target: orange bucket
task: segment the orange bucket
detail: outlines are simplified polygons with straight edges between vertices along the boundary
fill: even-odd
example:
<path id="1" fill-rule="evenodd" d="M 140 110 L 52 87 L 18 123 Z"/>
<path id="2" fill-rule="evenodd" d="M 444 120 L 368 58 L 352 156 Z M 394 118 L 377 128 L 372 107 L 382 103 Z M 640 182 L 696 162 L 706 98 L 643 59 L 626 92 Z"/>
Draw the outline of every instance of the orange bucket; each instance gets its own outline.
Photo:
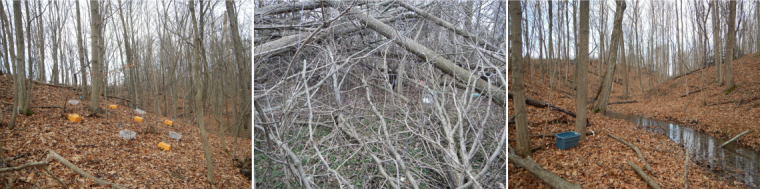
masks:
<path id="1" fill-rule="evenodd" d="M 136 121 L 142 123 L 143 121 L 143 117 L 135 116 L 134 119 Z"/>
<path id="2" fill-rule="evenodd" d="M 112 109 L 117 109 L 117 105 L 110 105 L 109 107 Z"/>
<path id="3" fill-rule="evenodd" d="M 163 142 L 161 142 L 158 144 L 158 148 L 159 147 L 167 151 L 170 151 L 171 145 L 168 144 Z"/>
<path id="4" fill-rule="evenodd" d="M 68 114 L 68 119 L 71 121 L 76 123 L 81 121 L 82 120 L 81 116 L 80 116 L 77 114 Z"/>
<path id="5" fill-rule="evenodd" d="M 164 123 L 170 126 L 173 126 L 173 121 L 167 120 L 165 120 Z"/>

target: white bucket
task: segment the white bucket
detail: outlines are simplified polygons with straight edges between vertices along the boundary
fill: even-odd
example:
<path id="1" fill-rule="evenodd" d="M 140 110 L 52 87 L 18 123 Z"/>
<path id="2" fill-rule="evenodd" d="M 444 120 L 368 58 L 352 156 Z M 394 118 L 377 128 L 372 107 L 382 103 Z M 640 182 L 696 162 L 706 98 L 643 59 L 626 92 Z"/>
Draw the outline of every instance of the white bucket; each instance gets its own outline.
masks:
<path id="1" fill-rule="evenodd" d="M 69 100 L 68 102 L 72 105 L 76 105 L 80 102 L 77 100 Z"/>
<path id="2" fill-rule="evenodd" d="M 121 130 L 119 135 L 123 138 L 129 140 L 133 139 L 136 135 L 137 134 L 133 131 L 126 129 L 122 130 Z"/>

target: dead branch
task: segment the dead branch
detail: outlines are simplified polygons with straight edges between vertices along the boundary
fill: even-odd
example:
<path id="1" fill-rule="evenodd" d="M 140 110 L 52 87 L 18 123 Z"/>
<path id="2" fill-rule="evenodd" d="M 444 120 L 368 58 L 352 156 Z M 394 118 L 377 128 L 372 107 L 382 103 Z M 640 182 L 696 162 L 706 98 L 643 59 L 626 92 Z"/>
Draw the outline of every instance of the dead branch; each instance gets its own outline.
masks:
<path id="1" fill-rule="evenodd" d="M 636 103 L 639 101 L 633 100 L 629 101 L 624 101 L 616 102 L 608 103 L 608 105 L 617 104 L 621 104 L 632 103 Z"/>
<path id="2" fill-rule="evenodd" d="M 617 137 L 611 134 L 607 133 L 605 133 L 609 136 L 619 141 L 624 144 L 633 149 L 641 160 L 642 161 L 644 162 L 645 166 L 650 172 L 654 174 L 654 173 L 651 168 L 651 167 L 646 161 L 640 149 L 628 142 L 623 139 Z"/>
<path id="3" fill-rule="evenodd" d="M 397 30 L 377 19 L 372 17 L 357 9 L 351 9 L 349 12 L 369 27 L 389 39 L 393 39 L 393 42 L 403 47 L 408 51 L 416 55 L 420 58 L 433 64 L 435 68 L 450 76 L 454 77 L 458 80 L 463 81 L 468 81 L 475 80 L 475 90 L 477 91 L 493 97 L 492 101 L 500 106 L 505 107 L 507 99 L 504 94 L 506 91 L 483 80 L 477 78 L 468 71 L 458 66 L 449 60 L 423 45 L 415 41 L 400 34 Z M 326 1 L 334 6 L 340 6 L 342 3 L 335 1 Z"/>
<path id="4" fill-rule="evenodd" d="M 101 186 L 110 186 L 114 188 L 121 189 L 125 189 L 125 187 L 100 179 L 91 175 L 75 165 L 52 150 L 48 150 L 48 157 L 46 158 L 46 162 L 51 157 L 55 159 L 65 166 L 82 176 L 86 178 L 94 180 L 95 182 Z"/>
<path id="5" fill-rule="evenodd" d="M 540 179 L 549 185 L 555 188 L 581 188 L 581 186 L 576 184 L 571 183 L 566 180 L 561 178 L 557 174 L 547 171 L 534 162 L 529 156 L 525 159 L 518 156 L 514 151 L 511 146 L 509 147 L 508 158 L 509 162 L 526 169 L 529 172 L 533 174 Z"/>
<path id="6" fill-rule="evenodd" d="M 642 169 L 630 161 L 627 161 L 627 163 L 631 168 L 635 170 L 635 171 L 648 185 L 654 189 L 661 189 L 661 188 L 658 183 L 657 183 L 648 176 L 647 175 Z"/>
<path id="7" fill-rule="evenodd" d="M 694 91 L 689 92 L 686 94 L 679 96 L 681 97 L 685 97 L 693 93 L 699 92 L 703 90 L 704 89 L 706 88 L 701 88 L 703 89 L 699 89 Z"/>
<path id="8" fill-rule="evenodd" d="M 29 163 L 14 167 L 2 168 L 0 168 L 0 173 L 17 171 L 30 167 L 45 166 L 49 164 L 46 162 L 32 162 L 34 163 Z"/>
<path id="9" fill-rule="evenodd" d="M 725 147 L 727 145 L 732 142 L 736 140 L 740 137 L 750 132 L 750 130 L 748 130 L 744 132 L 738 135 L 737 135 L 728 141 L 722 144 L 720 147 L 721 148 Z"/>
<path id="10" fill-rule="evenodd" d="M 563 109 L 552 104 L 547 103 L 531 98 L 526 95 L 526 103 L 529 105 L 541 108 L 547 107 L 547 106 L 554 110 L 564 113 L 573 117 L 576 117 L 576 114 L 567 110 Z M 508 97 L 511 99 L 513 95 L 513 93 L 512 92 L 508 92 Z"/>

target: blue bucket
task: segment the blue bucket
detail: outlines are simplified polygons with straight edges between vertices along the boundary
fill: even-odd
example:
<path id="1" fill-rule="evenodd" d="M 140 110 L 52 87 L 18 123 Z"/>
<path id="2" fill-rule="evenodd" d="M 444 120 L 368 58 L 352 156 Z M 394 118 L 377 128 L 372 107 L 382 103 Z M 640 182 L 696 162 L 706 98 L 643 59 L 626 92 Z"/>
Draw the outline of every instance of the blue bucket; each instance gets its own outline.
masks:
<path id="1" fill-rule="evenodd" d="M 579 139 L 580 134 L 576 132 L 572 131 L 568 131 L 570 132 L 566 132 L 555 134 L 555 136 L 556 140 L 555 145 L 556 146 L 562 150 L 566 150 L 570 148 L 575 147 L 578 145 Z"/>

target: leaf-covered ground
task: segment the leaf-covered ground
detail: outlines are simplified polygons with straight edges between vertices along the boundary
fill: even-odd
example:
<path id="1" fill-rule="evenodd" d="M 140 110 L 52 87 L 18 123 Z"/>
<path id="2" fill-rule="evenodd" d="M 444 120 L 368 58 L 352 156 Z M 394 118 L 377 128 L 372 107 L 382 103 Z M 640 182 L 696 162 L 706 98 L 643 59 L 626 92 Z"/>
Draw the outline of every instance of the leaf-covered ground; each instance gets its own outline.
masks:
<path id="1" fill-rule="evenodd" d="M 0 76 L 0 102 L 5 113 L 1 122 L 5 123 L 0 129 L 4 157 L 20 157 L 10 162 L 15 166 L 43 160 L 47 150 L 53 150 L 90 174 L 102 179 L 130 188 L 251 188 L 251 180 L 242 175 L 232 164 L 232 157 L 223 151 L 221 138 L 218 134 L 218 126 L 212 117 L 206 116 L 206 126 L 213 157 L 215 183 L 212 187 L 205 177 L 206 170 L 199 128 L 189 123 L 189 119 L 175 120 L 173 127 L 160 123 L 156 125 L 158 133 L 147 133 L 147 124 L 168 119 L 148 113 L 144 116 L 146 120 L 142 124 L 134 121 L 134 110 L 121 105 L 116 110 L 108 108 L 108 104 L 116 104 L 109 99 L 108 103 L 101 101 L 101 107 L 108 112 L 107 117 L 98 113 L 98 117 L 84 117 L 91 114 L 85 109 L 89 101 L 83 101 L 76 105 L 67 107 L 83 117 L 83 122 L 73 123 L 61 117 L 61 108 L 41 108 L 39 107 L 62 106 L 65 101 L 78 98 L 79 94 L 69 89 L 33 84 L 31 106 L 34 112 L 32 116 L 18 115 L 16 129 L 9 130 L 6 124 L 11 116 L 7 109 L 12 105 L 13 92 L 11 75 Z M 44 170 L 39 168 L 29 168 L 9 174 L 0 174 L 5 178 L 12 177 L 14 188 L 60 188 L 61 184 L 45 174 Z M 62 165 L 58 161 L 52 160 L 49 169 L 71 188 L 87 188 L 100 187 L 92 181 L 80 176 Z M 251 139 L 238 138 L 237 156 L 251 155 Z M 126 141 L 118 136 L 121 129 L 129 129 L 138 133 L 134 140 Z M 229 153 L 233 153 L 235 137 L 227 136 L 226 143 Z M 182 132 L 182 137 L 180 141 L 169 138 L 168 131 Z M 157 146 L 162 140 L 171 145 L 171 151 L 165 151 Z M 6 187 L 7 179 L 1 179 L 0 187 Z"/>
<path id="2" fill-rule="evenodd" d="M 622 120 L 609 118 L 591 112 L 592 104 L 588 104 L 589 125 L 586 130 L 595 131 L 594 135 L 587 136 L 587 140 L 580 143 L 577 147 L 566 150 L 561 150 L 556 147 L 554 138 L 531 137 L 531 144 L 532 148 L 542 147 L 532 153 L 532 158 L 545 170 L 555 173 L 572 183 L 580 184 L 585 188 L 648 188 L 647 184 L 625 162 L 630 161 L 643 168 L 644 164 L 632 149 L 605 134 L 609 133 L 625 140 L 640 148 L 646 160 L 652 166 L 653 172 L 644 171 L 664 188 L 684 188 L 684 167 L 685 151 L 683 147 L 671 140 L 666 136 L 647 131 L 634 123 Z M 527 113 L 530 135 L 549 134 L 570 131 L 574 131 L 575 118 L 556 111 L 549 111 L 545 108 L 538 108 L 531 106 L 527 106 Z M 543 83 L 539 78 L 540 74 L 536 73 L 534 77 L 530 77 L 530 72 L 526 72 L 526 96 L 550 103 L 575 113 L 575 100 L 570 88 L 564 85 L 556 90 L 549 90 L 549 76 L 545 77 Z M 688 180 L 690 188 L 747 188 L 742 183 L 727 183 L 718 178 L 714 173 L 690 161 Z M 549 188 L 545 183 L 524 169 L 509 163 L 508 168 L 508 184 L 510 188 Z M 515 139 L 515 124 L 509 124 L 509 140 Z M 624 100 L 619 98 L 620 90 L 616 89 L 611 98 L 611 102 Z M 508 107 L 510 116 L 514 114 L 513 102 L 510 98 Z M 599 77 L 589 73 L 590 81 L 599 82 Z M 589 97 L 593 94 L 596 85 L 592 84 L 589 88 Z M 614 111 L 620 111 L 619 105 L 612 105 Z M 638 80 L 632 80 L 636 83 L 635 88 L 639 91 Z M 515 143 L 511 140 L 510 145 L 514 147 Z M 648 81 L 645 75 L 644 86 Z M 553 81 L 558 84 L 558 78 Z M 622 85 L 615 84 L 616 88 Z"/>
<path id="3" fill-rule="evenodd" d="M 715 81 L 717 67 L 712 66 L 703 70 L 699 70 L 683 76 L 667 81 L 644 94 L 632 97 L 640 103 L 613 105 L 611 107 L 614 111 L 646 117 L 677 122 L 721 138 L 730 138 L 745 131 L 750 130 L 748 134 L 742 136 L 735 142 L 744 147 L 755 150 L 760 150 L 760 124 L 760 89 L 760 57 L 756 54 L 748 54 L 735 61 L 733 67 L 735 82 L 738 86 L 728 94 L 724 92 L 726 88 Z M 681 97 L 686 93 L 687 85 L 689 91 L 695 91 L 701 89 L 707 89 Z"/>

